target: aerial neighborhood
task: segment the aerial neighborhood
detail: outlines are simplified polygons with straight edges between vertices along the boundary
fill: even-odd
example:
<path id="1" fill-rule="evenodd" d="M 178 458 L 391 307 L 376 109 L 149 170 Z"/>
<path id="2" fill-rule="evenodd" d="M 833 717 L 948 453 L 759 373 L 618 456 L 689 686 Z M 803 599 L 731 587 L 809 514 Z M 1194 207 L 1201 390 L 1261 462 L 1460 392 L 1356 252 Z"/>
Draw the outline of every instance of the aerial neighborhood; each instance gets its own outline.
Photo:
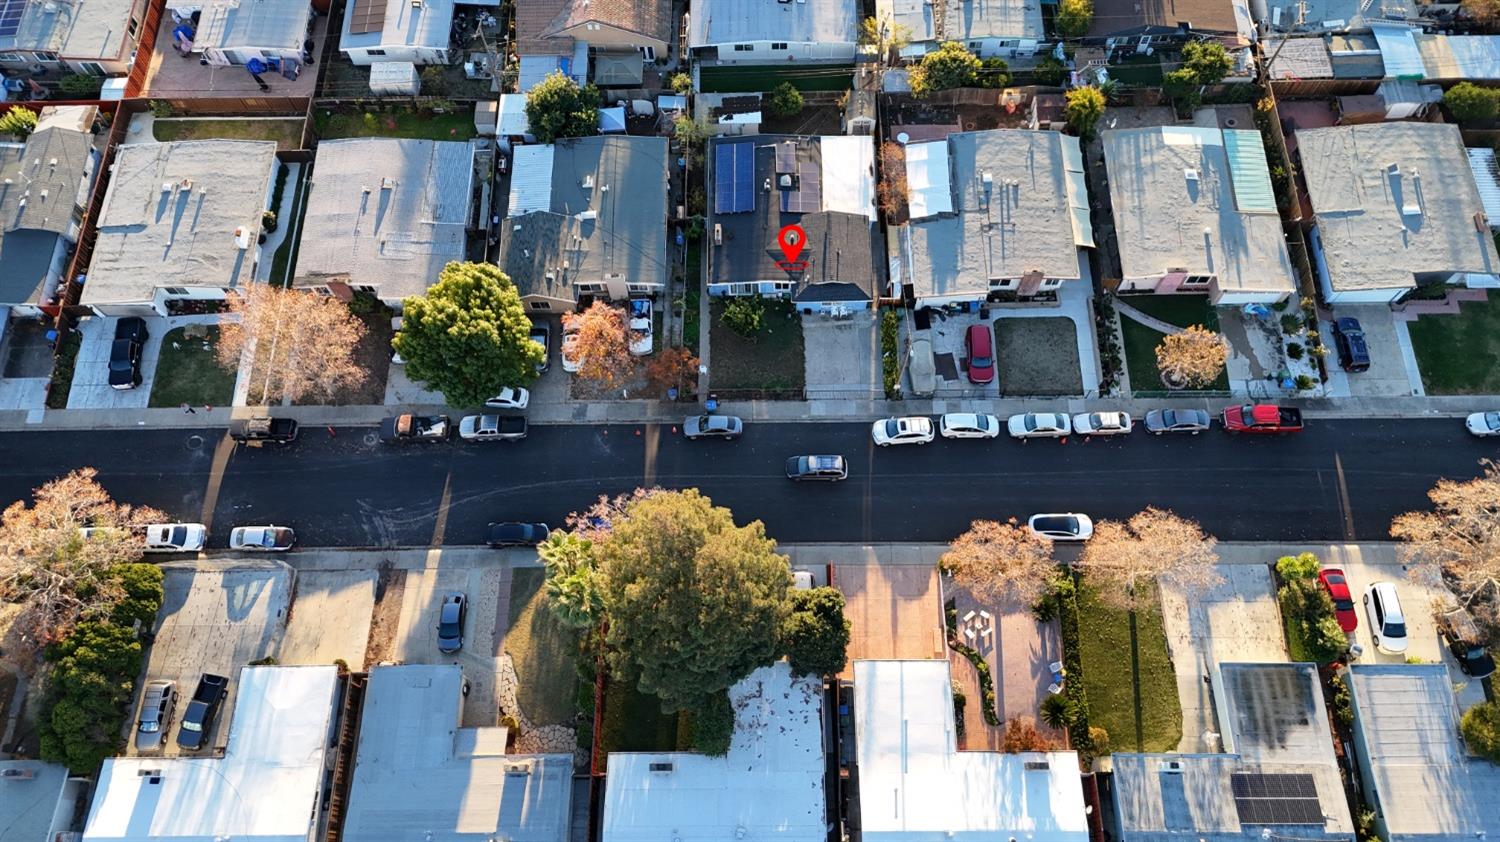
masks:
<path id="1" fill-rule="evenodd" d="M 0 842 L 1480 842 L 1500 832 L 1500 448 L 1500 0 L 328 0 L 0 0 Z"/>

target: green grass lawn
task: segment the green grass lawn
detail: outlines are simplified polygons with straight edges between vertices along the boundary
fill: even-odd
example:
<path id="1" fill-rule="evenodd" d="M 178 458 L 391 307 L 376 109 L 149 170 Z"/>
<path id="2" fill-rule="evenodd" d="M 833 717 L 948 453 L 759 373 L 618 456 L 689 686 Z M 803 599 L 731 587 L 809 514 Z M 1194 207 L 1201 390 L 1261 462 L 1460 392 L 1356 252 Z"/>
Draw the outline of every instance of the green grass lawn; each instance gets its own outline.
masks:
<path id="1" fill-rule="evenodd" d="M 1121 313 L 1120 318 L 1124 354 L 1132 391 L 1151 392 L 1165 390 L 1156 363 L 1155 351 L 1165 335 Z M 1201 325 L 1211 331 L 1218 331 L 1219 325 L 1217 315 L 1205 296 L 1187 295 L 1126 296 L 1122 301 L 1140 311 L 1168 323 L 1183 327 Z M 1227 391 L 1229 387 L 1226 370 L 1217 379 L 1202 390 L 1183 389 L 1179 391 Z"/>
<path id="2" fill-rule="evenodd" d="M 635 689 L 634 680 L 613 679 L 608 683 L 605 695 L 605 708 L 599 740 L 602 751 L 673 751 L 678 749 L 678 715 L 662 713 L 657 697 L 644 695 Z"/>
<path id="3" fill-rule="evenodd" d="M 547 607 L 547 599 L 543 586 L 546 571 L 539 568 L 525 568 L 512 571 L 509 624 L 504 641 L 504 651 L 511 656 L 519 680 L 517 699 L 524 714 L 535 726 L 574 724 L 577 675 L 574 665 L 577 642 L 576 633 L 555 621 Z"/>
<path id="4" fill-rule="evenodd" d="M 171 330 L 163 337 L 161 353 L 155 371 L 149 403 L 149 407 L 175 407 L 185 403 L 196 406 L 228 406 L 232 400 L 236 371 L 219 366 L 217 355 L 219 327 L 215 325 L 189 325 Z M 197 335 L 187 336 L 189 330 Z"/>
<path id="5" fill-rule="evenodd" d="M 842 91 L 851 88 L 853 77 L 853 67 L 848 65 L 822 66 L 799 65 L 790 72 L 780 66 L 723 66 L 700 69 L 700 90 L 706 92 L 767 92 L 784 82 L 790 82 L 800 91 Z"/>
<path id="6" fill-rule="evenodd" d="M 393 113 L 379 112 L 331 113 L 326 109 L 317 109 L 315 116 L 315 130 L 321 139 L 366 137 L 420 138 L 424 139 L 466 141 L 476 136 L 472 112 L 466 109 L 453 113 L 423 115 L 410 111 Z"/>
<path id="7" fill-rule="evenodd" d="M 275 118 L 246 120 L 179 119 L 156 119 L 151 126 L 156 140 L 164 142 L 184 140 L 219 139 L 248 140 L 275 140 L 280 150 L 295 150 L 300 148 L 304 121 L 298 118 L 288 119 Z"/>
<path id="8" fill-rule="evenodd" d="M 1429 395 L 1500 394 L 1500 296 L 1483 302 L 1461 302 L 1459 315 L 1423 315 L 1407 326 L 1425 390 Z"/>
<path id="9" fill-rule="evenodd" d="M 701 290 L 701 255 L 703 244 L 701 239 L 689 242 L 686 250 L 684 307 L 683 320 L 683 344 L 696 355 L 700 355 L 700 319 L 699 314 Z"/>
<path id="10" fill-rule="evenodd" d="M 1135 642 L 1133 648 L 1129 614 L 1101 603 L 1095 590 L 1085 583 L 1078 591 L 1080 655 L 1091 725 L 1106 728 L 1115 751 L 1174 751 L 1181 737 L 1181 712 L 1173 667 L 1169 656 L 1159 607 L 1154 603 L 1150 610 L 1137 612 Z"/>
<path id="11" fill-rule="evenodd" d="M 1119 300 L 1150 316 L 1180 327 L 1200 325 L 1213 332 L 1219 330 L 1219 322 L 1215 308 L 1209 302 L 1207 296 L 1195 295 L 1153 295 L 1122 296 Z"/>
<path id="12" fill-rule="evenodd" d="M 720 315 L 723 309 L 722 299 L 711 301 L 710 321 L 710 381 L 712 390 L 783 390 L 800 392 L 805 386 L 804 345 L 801 322 L 788 300 L 766 299 L 766 310 L 760 331 L 750 338 L 741 337 L 723 324 Z"/>

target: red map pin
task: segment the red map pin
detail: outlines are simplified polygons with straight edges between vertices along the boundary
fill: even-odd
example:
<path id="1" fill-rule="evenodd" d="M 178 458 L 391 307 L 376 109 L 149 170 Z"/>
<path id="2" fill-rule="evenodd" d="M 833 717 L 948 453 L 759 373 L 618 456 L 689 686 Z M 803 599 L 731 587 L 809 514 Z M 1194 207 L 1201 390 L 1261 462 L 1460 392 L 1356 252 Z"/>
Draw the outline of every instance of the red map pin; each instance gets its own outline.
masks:
<path id="1" fill-rule="evenodd" d="M 798 257 L 806 244 L 806 234 L 800 225 L 792 224 L 783 227 L 778 234 L 777 241 L 788 263 L 796 263 Z"/>

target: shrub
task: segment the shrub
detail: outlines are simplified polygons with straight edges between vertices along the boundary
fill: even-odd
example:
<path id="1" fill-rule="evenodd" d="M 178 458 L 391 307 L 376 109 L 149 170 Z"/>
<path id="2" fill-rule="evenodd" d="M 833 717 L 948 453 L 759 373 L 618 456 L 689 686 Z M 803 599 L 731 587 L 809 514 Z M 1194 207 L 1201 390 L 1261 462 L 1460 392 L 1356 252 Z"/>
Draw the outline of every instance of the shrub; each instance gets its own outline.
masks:
<path id="1" fill-rule="evenodd" d="M 420 73 L 420 90 L 424 95 L 438 97 L 447 96 L 450 86 L 443 67 L 436 65 L 427 65 Z"/>
<path id="2" fill-rule="evenodd" d="M 1353 721 L 1352 703 L 1349 689 L 1343 672 L 1336 672 L 1330 679 L 1330 685 L 1333 691 L 1331 703 L 1334 715 L 1339 723 L 1346 726 L 1351 725 Z"/>
<path id="3" fill-rule="evenodd" d="M 1457 122 L 1464 123 L 1490 121 L 1495 119 L 1500 108 L 1500 94 L 1493 90 L 1480 87 L 1469 82 L 1460 82 L 1449 89 L 1443 96 L 1443 103 Z"/>
<path id="4" fill-rule="evenodd" d="M 765 302 L 759 295 L 732 297 L 727 301 L 721 315 L 721 321 L 731 330 L 742 337 L 750 338 L 762 328 L 764 320 Z"/>
<path id="5" fill-rule="evenodd" d="M 174 110 L 170 102 L 159 100 L 152 100 L 150 103 L 150 109 L 154 117 L 159 118 L 165 118 L 173 115 Z"/>
<path id="6" fill-rule="evenodd" d="M 1279 322 L 1283 333 L 1290 334 L 1295 334 L 1300 332 L 1302 327 L 1302 319 L 1299 313 L 1285 313 L 1280 317 Z"/>
<path id="7" fill-rule="evenodd" d="M 966 730 L 964 720 L 964 714 L 966 706 L 966 697 L 956 679 L 950 683 L 955 716 L 955 727 L 956 735 L 960 740 L 964 738 Z"/>
<path id="8" fill-rule="evenodd" d="M 678 72 L 670 76 L 668 80 L 668 86 L 676 93 L 680 95 L 686 95 L 691 91 L 692 85 L 691 75 L 685 72 Z"/>
<path id="9" fill-rule="evenodd" d="M 1069 699 L 1061 695 L 1049 695 L 1039 704 L 1039 717 L 1041 721 L 1054 728 L 1064 729 L 1072 725 L 1077 718 L 1078 711 L 1075 705 L 1071 703 Z"/>
<path id="10" fill-rule="evenodd" d="M 1090 726 L 1087 731 L 1090 743 L 1094 756 L 1108 755 L 1110 752 L 1110 736 L 1107 730 L 1100 726 Z"/>
<path id="11" fill-rule="evenodd" d="M 130 629 L 92 621 L 79 623 L 70 636 L 48 648 L 44 657 L 52 666 L 38 727 L 43 760 L 65 764 L 75 773 L 90 774 L 120 747 L 127 707 L 133 692 L 133 681 L 141 666 L 141 646 Z"/>
<path id="12" fill-rule="evenodd" d="M 1052 55 L 1048 55 L 1039 61 L 1033 71 L 1034 78 L 1039 85 L 1048 86 L 1060 86 L 1067 77 L 1067 69 L 1064 63 Z"/>
<path id="13" fill-rule="evenodd" d="M 1304 348 L 1300 343 L 1293 342 L 1287 344 L 1286 348 L 1287 356 L 1293 360 L 1300 360 L 1304 355 Z"/>
<path id="14" fill-rule="evenodd" d="M 982 59 L 978 82 L 980 87 L 996 89 L 1006 87 L 1010 82 L 1012 77 L 1008 70 L 1008 63 L 1003 59 L 996 57 Z"/>
<path id="15" fill-rule="evenodd" d="M 734 710 L 726 690 L 709 696 L 693 710 L 692 723 L 692 743 L 699 752 L 709 756 L 723 756 L 727 754 L 731 744 L 734 728 Z"/>
<path id="16" fill-rule="evenodd" d="M 897 399 L 900 395 L 899 334 L 899 325 L 900 317 L 894 309 L 887 309 L 882 313 L 881 332 L 882 362 L 885 395 L 889 399 Z"/>
<path id="17" fill-rule="evenodd" d="M 263 230 L 267 233 L 271 233 L 277 231 L 278 225 L 277 214 L 272 210 L 263 211 L 261 222 Z"/>
<path id="18" fill-rule="evenodd" d="M 102 78 L 84 74 L 70 74 L 62 78 L 59 83 L 62 92 L 72 99 L 93 99 L 97 97 L 102 87 Z"/>
<path id="19" fill-rule="evenodd" d="M 1460 727 L 1464 739 L 1470 750 L 1494 763 L 1500 763 L 1500 702 L 1487 701 L 1480 704 L 1475 705 L 1463 714 Z"/>
<path id="20" fill-rule="evenodd" d="M 804 99 L 800 91 L 789 82 L 784 82 L 775 87 L 765 101 L 766 110 L 772 117 L 781 118 L 788 118 L 800 114 L 805 104 Z"/>
<path id="21" fill-rule="evenodd" d="M 1304 374 L 1299 374 L 1295 379 L 1295 388 L 1299 391 L 1309 391 L 1313 389 L 1318 385 L 1318 381 L 1310 375 Z"/>
<path id="22" fill-rule="evenodd" d="M 1332 602 L 1326 591 L 1313 578 L 1298 578 L 1290 581 L 1279 589 L 1278 596 L 1287 634 L 1289 652 L 1293 661 L 1310 661 L 1320 664 L 1328 664 L 1342 656 L 1348 647 L 1347 637 L 1337 623 Z"/>
<path id="23" fill-rule="evenodd" d="M 38 117 L 37 113 L 21 106 L 13 106 L 0 117 L 0 135 L 12 135 L 24 137 L 30 134 L 35 128 L 38 122 Z"/>
<path id="24" fill-rule="evenodd" d="M 1284 581 L 1290 581 L 1300 579 L 1308 579 L 1314 577 L 1320 568 L 1320 560 L 1313 552 L 1305 552 L 1295 556 L 1284 556 L 1278 559 L 1275 566 L 1278 576 Z"/>

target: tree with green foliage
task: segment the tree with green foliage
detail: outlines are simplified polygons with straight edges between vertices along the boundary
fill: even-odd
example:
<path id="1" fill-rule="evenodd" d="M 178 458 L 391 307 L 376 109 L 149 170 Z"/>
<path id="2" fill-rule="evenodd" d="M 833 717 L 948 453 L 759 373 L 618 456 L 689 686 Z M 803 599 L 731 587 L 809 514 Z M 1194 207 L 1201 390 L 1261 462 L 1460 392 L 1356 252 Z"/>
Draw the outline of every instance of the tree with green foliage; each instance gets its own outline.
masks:
<path id="1" fill-rule="evenodd" d="M 791 569 L 759 521 L 736 527 L 730 510 L 717 506 L 694 489 L 682 491 L 657 491 L 630 500 L 595 544 L 599 586 L 608 623 L 605 638 L 607 659 L 613 675 L 638 675 L 637 689 L 659 699 L 664 711 L 691 709 L 710 695 L 724 691 L 758 667 L 769 665 L 776 657 L 779 635 L 790 608 Z"/>
<path id="2" fill-rule="evenodd" d="M 884 59 L 889 51 L 903 49 L 910 44 L 912 32 L 908 25 L 894 22 L 888 13 L 877 17 L 867 17 L 862 20 L 857 38 L 859 44 L 874 47 L 880 58 Z"/>
<path id="3" fill-rule="evenodd" d="M 1495 120 L 1500 110 L 1500 98 L 1494 90 L 1481 87 L 1469 82 L 1460 82 L 1447 90 L 1443 96 L 1443 103 L 1458 123 L 1486 122 Z"/>
<path id="4" fill-rule="evenodd" d="M 727 690 L 707 694 L 692 710 L 692 739 L 694 748 L 704 755 L 718 757 L 727 755 L 731 746 L 735 724 L 735 713 Z"/>
<path id="5" fill-rule="evenodd" d="M 1460 724 L 1460 730 L 1469 749 L 1492 763 L 1500 763 L 1500 702 L 1488 701 L 1471 706 L 1463 715 Z"/>
<path id="6" fill-rule="evenodd" d="M 723 323 L 738 335 L 748 338 L 752 337 L 761 329 L 764 320 L 765 302 L 758 294 L 750 296 L 733 296 L 728 298 L 720 318 Z"/>
<path id="7" fill-rule="evenodd" d="M 913 96 L 922 97 L 933 92 L 963 87 L 976 87 L 983 62 L 958 41 L 946 41 L 937 50 L 929 52 L 923 56 L 920 63 L 908 71 L 909 82 Z"/>
<path id="8" fill-rule="evenodd" d="M 546 569 L 546 590 L 549 608 L 557 619 L 565 625 L 574 628 L 589 628 L 597 625 L 602 617 L 602 606 L 595 576 L 595 567 L 592 541 L 575 533 L 559 530 L 553 532 L 538 548 L 538 554 Z"/>
<path id="9" fill-rule="evenodd" d="M 123 597 L 114 606 L 109 616 L 110 623 L 121 628 L 132 628 L 138 622 L 142 631 L 148 631 L 154 626 L 157 613 L 164 600 L 163 575 L 162 569 L 156 565 L 144 563 L 131 563 L 114 566 L 107 574 Z"/>
<path id="10" fill-rule="evenodd" d="M 805 103 L 802 93 L 789 82 L 782 82 L 773 89 L 765 99 L 765 110 L 771 116 L 777 118 L 789 118 L 800 114 L 804 107 Z"/>
<path id="11" fill-rule="evenodd" d="M 690 93 L 692 89 L 692 78 L 690 74 L 686 72 L 676 72 L 669 77 L 668 82 L 668 87 L 679 95 L 686 95 Z"/>
<path id="12" fill-rule="evenodd" d="M 536 377 L 536 366 L 545 359 L 542 346 L 528 337 L 531 325 L 514 283 L 494 265 L 487 263 L 451 262 L 442 269 L 438 281 L 424 295 L 409 297 L 403 301 L 403 324 L 392 342 L 395 349 L 406 361 L 406 374 L 443 393 L 450 406 L 477 406 L 503 388 L 525 385 Z"/>
<path id="13" fill-rule="evenodd" d="M 1178 68 L 1164 74 L 1163 81 L 1161 86 L 1163 93 L 1181 108 L 1194 108 L 1201 102 L 1201 86 L 1192 72 L 1186 68 Z"/>
<path id="14" fill-rule="evenodd" d="M 1079 38 L 1086 34 L 1091 24 L 1093 16 L 1093 0 L 1061 0 L 1054 23 L 1056 35 L 1066 38 Z"/>
<path id="15" fill-rule="evenodd" d="M 847 649 L 850 637 L 851 623 L 844 615 L 845 597 L 841 591 L 831 586 L 793 591 L 791 595 L 791 612 L 781 630 L 781 649 L 788 658 L 795 675 L 829 676 L 842 671 L 847 661 Z"/>
<path id="16" fill-rule="evenodd" d="M 555 70 L 527 93 L 525 109 L 530 132 L 539 143 L 548 144 L 559 138 L 594 136 L 598 134 L 600 95 L 593 85 L 580 86 L 577 82 Z"/>
<path id="17" fill-rule="evenodd" d="M 1348 640 L 1337 621 L 1333 604 L 1326 590 L 1312 577 L 1292 579 L 1279 590 L 1278 596 L 1284 620 L 1300 639 L 1305 650 L 1301 653 L 1293 653 L 1295 657 L 1307 657 L 1320 664 L 1330 663 L 1340 657 L 1348 648 Z"/>
<path id="18" fill-rule="evenodd" d="M 11 135 L 26 137 L 34 130 L 38 122 L 38 116 L 36 112 L 19 105 L 14 105 L 0 117 L 0 135 Z"/>
<path id="19" fill-rule="evenodd" d="M 1313 552 L 1304 552 L 1295 556 L 1282 556 L 1276 561 L 1276 573 L 1285 581 L 1310 578 L 1316 575 L 1321 565 L 1319 558 Z"/>
<path id="20" fill-rule="evenodd" d="M 673 122 L 673 135 L 680 142 L 691 149 L 702 145 L 712 134 L 712 130 L 705 121 L 685 115 L 679 115 Z"/>
<path id="21" fill-rule="evenodd" d="M 1065 111 L 1068 123 L 1080 137 L 1086 138 L 1091 136 L 1105 109 L 1106 101 L 1103 93 L 1097 87 L 1087 86 L 1068 90 L 1065 95 Z"/>
<path id="22" fill-rule="evenodd" d="M 1011 78 L 1008 68 L 1008 63 L 1003 59 L 996 57 L 982 59 L 978 82 L 981 87 L 996 89 L 1003 88 L 1010 84 Z"/>
<path id="23" fill-rule="evenodd" d="M 1182 69 L 1187 70 L 1196 83 L 1204 86 L 1216 84 L 1221 81 L 1233 70 L 1234 62 L 1232 57 L 1221 43 L 1217 41 L 1188 42 L 1182 49 Z"/>
<path id="24" fill-rule="evenodd" d="M 1033 71 L 1033 76 L 1039 85 L 1052 87 L 1059 86 L 1068 78 L 1068 71 L 1064 62 L 1051 55 L 1048 55 L 1039 60 Z"/>
<path id="25" fill-rule="evenodd" d="M 141 646 L 130 629 L 97 622 L 81 622 L 66 639 L 47 648 L 46 657 L 52 668 L 42 714 L 38 722 L 42 759 L 65 765 L 76 774 L 92 774 L 104 760 L 121 748 L 120 734 L 133 690 L 133 680 L 141 668 Z"/>

